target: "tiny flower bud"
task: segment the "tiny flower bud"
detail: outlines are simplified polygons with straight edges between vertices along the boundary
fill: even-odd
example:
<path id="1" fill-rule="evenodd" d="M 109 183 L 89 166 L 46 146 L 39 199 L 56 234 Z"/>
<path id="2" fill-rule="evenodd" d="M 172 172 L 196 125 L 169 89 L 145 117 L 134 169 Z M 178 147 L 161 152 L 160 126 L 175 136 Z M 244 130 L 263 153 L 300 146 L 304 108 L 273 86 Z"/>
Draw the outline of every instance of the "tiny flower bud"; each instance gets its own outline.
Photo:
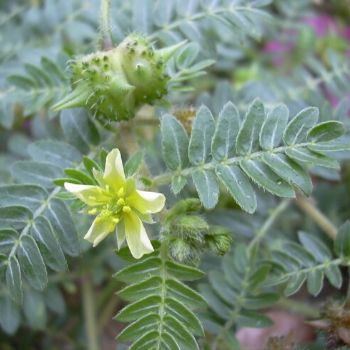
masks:
<path id="1" fill-rule="evenodd" d="M 224 229 L 220 227 L 214 227 L 210 233 L 206 235 L 205 234 L 205 239 L 207 246 L 209 249 L 211 251 L 215 254 L 221 256 L 226 254 L 229 250 L 231 246 L 232 238 L 230 234 Z"/>

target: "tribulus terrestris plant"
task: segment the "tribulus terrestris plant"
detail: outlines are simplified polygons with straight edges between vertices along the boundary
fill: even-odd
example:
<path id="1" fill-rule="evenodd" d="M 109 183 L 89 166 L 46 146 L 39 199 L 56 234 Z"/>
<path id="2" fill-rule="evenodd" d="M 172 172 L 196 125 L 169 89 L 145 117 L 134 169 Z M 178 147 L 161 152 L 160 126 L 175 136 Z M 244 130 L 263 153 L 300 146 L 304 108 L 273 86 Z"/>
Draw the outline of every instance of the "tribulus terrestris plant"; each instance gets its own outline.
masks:
<path id="1" fill-rule="evenodd" d="M 0 137 L 0 349 L 81 349 L 180 350 L 347 349 L 350 345 L 349 324 L 350 210 L 349 181 L 350 141 L 349 124 L 350 69 L 348 59 L 350 14 L 344 5 L 348 1 L 218 0 L 187 1 L 169 0 L 147 1 L 92 0 L 93 1 L 4 1 L 0 6 L 1 47 Z"/>

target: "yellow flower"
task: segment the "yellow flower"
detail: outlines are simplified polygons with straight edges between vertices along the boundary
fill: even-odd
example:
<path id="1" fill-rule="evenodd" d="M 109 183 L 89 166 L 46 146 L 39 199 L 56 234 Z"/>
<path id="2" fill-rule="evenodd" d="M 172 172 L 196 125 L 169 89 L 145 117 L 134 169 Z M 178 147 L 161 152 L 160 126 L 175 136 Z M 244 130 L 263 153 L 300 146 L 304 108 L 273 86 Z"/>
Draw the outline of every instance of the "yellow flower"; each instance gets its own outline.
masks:
<path id="1" fill-rule="evenodd" d="M 165 198 L 163 194 L 154 192 L 142 191 L 136 189 L 136 181 L 133 177 L 126 179 L 120 153 L 118 149 L 113 149 L 107 156 L 103 174 L 94 168 L 94 176 L 99 186 L 75 184 L 66 182 L 64 185 L 67 191 L 72 193 L 90 207 L 88 213 L 92 215 L 98 214 L 84 238 L 90 242 L 95 246 L 101 242 L 111 232 L 116 231 L 117 237 L 118 249 L 126 239 L 126 240 L 132 255 L 136 258 L 140 258 L 145 254 L 153 252 L 154 250 L 143 225 L 142 221 L 152 223 L 152 219 L 151 214 L 159 212 L 163 209 L 165 202 Z"/>

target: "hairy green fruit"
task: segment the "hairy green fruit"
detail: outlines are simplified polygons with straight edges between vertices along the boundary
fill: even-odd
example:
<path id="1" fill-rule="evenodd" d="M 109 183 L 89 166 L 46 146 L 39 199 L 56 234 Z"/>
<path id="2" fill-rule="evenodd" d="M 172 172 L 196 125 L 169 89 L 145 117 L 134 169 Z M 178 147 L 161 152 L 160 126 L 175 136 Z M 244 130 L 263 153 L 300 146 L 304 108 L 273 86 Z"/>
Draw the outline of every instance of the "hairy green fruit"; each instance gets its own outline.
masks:
<path id="1" fill-rule="evenodd" d="M 137 34 L 131 34 L 115 48 L 109 51 L 93 53 L 71 61 L 71 78 L 72 92 L 52 107 L 56 111 L 68 108 L 85 107 L 89 109 L 97 119 L 104 122 L 131 119 L 134 115 L 138 108 L 145 104 L 152 104 L 168 93 L 167 86 L 171 79 L 166 72 L 166 64 L 176 51 L 183 43 L 159 50 L 155 50 L 147 39 Z"/>
<path id="2" fill-rule="evenodd" d="M 212 227 L 210 233 L 206 235 L 205 234 L 205 239 L 208 249 L 215 254 L 221 256 L 226 254 L 229 250 L 231 246 L 232 240 L 232 238 L 230 234 L 225 228 L 219 227 Z"/>

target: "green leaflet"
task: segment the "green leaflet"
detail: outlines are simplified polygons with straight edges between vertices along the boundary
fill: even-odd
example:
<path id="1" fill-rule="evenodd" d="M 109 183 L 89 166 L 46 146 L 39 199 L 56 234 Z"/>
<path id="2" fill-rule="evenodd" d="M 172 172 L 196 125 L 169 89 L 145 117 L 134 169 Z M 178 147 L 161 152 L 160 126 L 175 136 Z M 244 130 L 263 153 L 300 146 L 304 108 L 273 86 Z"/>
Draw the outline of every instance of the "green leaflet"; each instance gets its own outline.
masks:
<path id="1" fill-rule="evenodd" d="M 299 112 L 289 123 L 286 128 L 284 132 L 283 137 L 284 142 L 288 145 L 294 145 L 306 141 L 306 137 L 309 131 L 316 123 L 318 119 L 319 113 L 318 109 L 314 107 L 308 107 Z"/>
<path id="2" fill-rule="evenodd" d="M 68 178 L 78 182 L 79 183 L 89 185 L 96 185 L 96 182 L 94 178 L 88 175 L 84 172 L 80 170 L 71 168 L 67 168 L 64 170 L 65 176 L 66 174 Z M 57 180 L 54 182 L 57 183 Z M 71 181 L 66 181 L 69 182 Z"/>
<path id="3" fill-rule="evenodd" d="M 171 185 L 171 189 L 172 191 L 175 195 L 181 192 L 181 191 L 187 183 L 187 181 L 186 177 L 180 175 L 178 176 L 175 175 L 172 179 Z"/>
<path id="4" fill-rule="evenodd" d="M 22 185 L 15 185 L 1 186 L 0 189 L 1 196 L 0 197 L 0 207 L 3 207 L 17 205 L 21 205 L 31 210 L 31 211 L 35 211 L 42 203 L 46 199 L 48 195 L 45 189 L 39 186 L 33 185 L 29 185 L 26 184 Z"/>
<path id="5" fill-rule="evenodd" d="M 40 162 L 44 162 L 53 164 L 63 168 L 73 167 L 79 164 L 81 160 L 81 155 L 79 151 L 74 147 L 68 144 L 63 142 L 47 140 L 38 141 L 29 145 L 28 151 L 33 160 Z"/>
<path id="6" fill-rule="evenodd" d="M 144 155 L 142 151 L 138 151 L 140 152 L 137 152 L 130 157 L 125 164 L 124 168 L 125 174 L 126 177 L 130 177 L 136 174 L 137 171 L 141 165 L 143 158 Z"/>
<path id="7" fill-rule="evenodd" d="M 27 224 L 32 218 L 32 214 L 30 210 L 23 206 L 16 205 L 18 206 L 14 206 L 0 207 L 0 227 L 12 227 L 16 229 L 18 229 L 22 228 L 27 225 Z"/>
<path id="8" fill-rule="evenodd" d="M 264 106 L 260 100 L 255 100 L 249 108 L 241 127 L 237 136 L 236 145 L 236 149 L 237 153 L 241 155 L 250 154 L 258 150 L 259 144 L 259 137 L 260 131 L 265 119 L 265 111 Z"/>
<path id="9" fill-rule="evenodd" d="M 54 187 L 53 180 L 62 176 L 62 169 L 55 165 L 47 163 L 32 161 L 19 161 L 14 163 L 11 169 L 12 174 L 15 179 L 21 183 L 26 183 L 35 184 L 50 189 Z"/>
<path id="10" fill-rule="evenodd" d="M 291 198 L 295 196 L 294 190 L 288 183 L 283 180 L 278 176 L 267 166 L 262 162 L 258 160 L 243 160 L 240 162 L 240 166 L 247 175 L 255 182 L 263 188 L 272 193 L 278 196 L 283 197 Z"/>
<path id="11" fill-rule="evenodd" d="M 336 121 L 326 121 L 315 126 L 310 130 L 307 136 L 308 141 L 315 142 L 327 142 L 340 137 L 341 136 L 345 133 L 345 129 L 343 123 Z"/>
<path id="12" fill-rule="evenodd" d="M 337 265 L 332 265 L 332 264 L 324 270 L 325 275 L 331 284 L 333 286 L 338 289 L 341 288 L 343 281 L 342 275 L 340 269 Z"/>
<path id="13" fill-rule="evenodd" d="M 45 262 L 49 267 L 56 271 L 64 271 L 67 267 L 67 263 L 61 247 L 55 234 L 49 221 L 43 216 L 36 217 L 36 219 L 31 228 L 31 233 L 34 238 L 37 242 Z"/>
<path id="14" fill-rule="evenodd" d="M 334 246 L 335 253 L 340 256 L 346 258 L 350 258 L 350 222 L 346 221 L 339 229 L 336 238 Z"/>
<path id="15" fill-rule="evenodd" d="M 217 182 L 216 177 L 214 172 L 209 170 L 205 171 L 206 170 L 198 170 L 192 173 L 192 179 L 199 195 L 201 201 L 206 209 L 210 209 L 214 208 L 218 201 L 219 193 L 219 187 Z"/>
<path id="16" fill-rule="evenodd" d="M 325 273 L 321 270 L 311 270 L 307 275 L 307 289 L 310 294 L 314 296 L 317 296 L 320 292 L 323 286 L 324 274 Z"/>
<path id="17" fill-rule="evenodd" d="M 65 203 L 58 199 L 52 199 L 49 203 L 44 214 L 50 222 L 61 244 L 63 251 L 69 255 L 74 256 L 79 255 L 80 251 L 80 246 L 78 238 L 78 234 L 74 225 L 70 212 L 67 208 Z"/>
<path id="18" fill-rule="evenodd" d="M 283 133 L 286 128 L 288 121 L 289 116 L 289 112 L 288 108 L 284 105 L 278 105 L 272 110 L 268 113 L 266 119 L 263 124 L 260 133 L 259 139 L 261 147 L 266 150 L 271 150 L 279 145 L 282 139 Z"/>
<path id="19" fill-rule="evenodd" d="M 256 199 L 255 193 L 250 183 L 247 178 L 238 166 L 231 166 L 219 165 L 216 169 L 216 173 L 218 177 L 238 204 L 242 208 L 249 213 L 253 213 L 256 209 L 257 204 Z"/>
<path id="20" fill-rule="evenodd" d="M 329 248 L 318 238 L 314 235 L 304 232 L 302 232 L 302 231 L 298 233 L 298 237 L 300 241 L 303 245 L 313 256 L 317 262 L 321 262 L 332 259 L 332 254 Z"/>
<path id="21" fill-rule="evenodd" d="M 149 349 L 156 348 L 162 344 L 165 348 L 188 349 L 199 349 L 193 334 L 203 335 L 204 331 L 199 320 L 192 310 L 206 305 L 202 296 L 179 280 L 194 280 L 202 277 L 203 273 L 198 269 L 171 261 L 168 257 L 156 253 L 132 264 L 117 272 L 116 279 L 131 283 L 119 292 L 120 297 L 132 302 L 117 314 L 116 319 L 131 322 L 117 337 L 122 341 L 134 341 L 129 349 Z"/>
<path id="22" fill-rule="evenodd" d="M 31 236 L 27 235 L 23 235 L 20 240 L 19 245 L 17 249 L 17 253 L 18 259 L 20 263 L 23 276 L 26 280 L 32 287 L 38 290 L 43 290 L 46 286 L 48 281 L 46 268 L 42 257 L 38 247 L 34 240 Z"/>
<path id="23" fill-rule="evenodd" d="M 188 157 L 187 153 L 188 145 L 188 137 L 184 128 L 172 115 L 167 114 L 163 116 L 161 123 L 162 141 L 162 151 L 164 159 L 168 167 L 172 170 L 176 170 L 181 169 L 186 167 L 188 163 Z"/>
<path id="24" fill-rule="evenodd" d="M 80 151 L 85 154 L 89 152 L 92 146 L 98 144 L 100 140 L 100 136 L 98 131 L 95 125 L 89 117 L 88 113 L 83 110 L 79 108 L 65 110 L 61 113 L 60 118 L 60 123 L 67 141 L 74 146 Z"/>
<path id="25" fill-rule="evenodd" d="M 22 287 L 21 269 L 18 261 L 16 257 L 14 256 L 13 256 L 9 259 L 6 271 L 6 284 L 11 296 L 16 302 L 21 303 L 23 298 Z"/>
<path id="26" fill-rule="evenodd" d="M 225 105 L 219 115 L 216 126 L 215 133 L 213 137 L 211 148 L 213 157 L 219 161 L 232 157 L 235 153 L 235 140 L 239 130 L 240 124 L 240 118 L 239 113 L 236 107 L 232 102 L 225 103 Z"/>
<path id="27" fill-rule="evenodd" d="M 306 166 L 312 167 L 317 165 L 329 168 L 339 169 L 341 167 L 340 166 L 337 160 L 335 159 L 330 158 L 318 153 L 308 150 L 310 149 L 299 148 L 297 149 L 287 149 L 286 152 L 287 156 L 294 160 L 303 164 Z"/>
<path id="28" fill-rule="evenodd" d="M 331 152 L 346 151 L 350 149 L 350 140 L 341 138 L 343 139 L 331 141 L 326 142 L 314 143 L 313 143 L 309 145 L 308 146 L 309 149 L 316 152 L 325 153 Z"/>
<path id="29" fill-rule="evenodd" d="M 33 290 L 26 290 L 24 297 L 23 305 L 24 313 L 25 317 L 32 328 L 39 330 L 44 330 L 46 325 L 47 320 L 47 316 L 45 304 L 43 299 L 38 291 L 31 289 Z"/>
<path id="30" fill-rule="evenodd" d="M 5 255 L 9 255 L 11 251 L 13 246 L 18 240 L 19 236 L 16 230 L 9 228 L 5 228 L 0 230 L 0 253 Z"/>
<path id="31" fill-rule="evenodd" d="M 7 295 L 5 294 L 0 296 L 0 310 L 2 311 L 0 314 L 0 323 L 1 327 L 5 330 L 5 332 L 11 335 L 15 333 L 15 332 L 18 328 L 20 321 L 20 310 L 19 306 Z"/>
<path id="32" fill-rule="evenodd" d="M 283 154 L 265 154 L 263 157 L 263 161 L 277 174 L 283 179 L 289 183 L 295 186 L 306 194 L 310 194 L 312 191 L 312 183 L 310 178 L 306 171 L 296 163 L 289 159 Z"/>
<path id="33" fill-rule="evenodd" d="M 191 163 L 196 165 L 203 164 L 209 160 L 209 157 L 211 148 L 211 144 L 215 129 L 215 124 L 214 119 L 210 111 L 206 106 L 202 106 L 198 111 L 195 118 L 189 143 L 188 152 L 188 156 Z"/>

